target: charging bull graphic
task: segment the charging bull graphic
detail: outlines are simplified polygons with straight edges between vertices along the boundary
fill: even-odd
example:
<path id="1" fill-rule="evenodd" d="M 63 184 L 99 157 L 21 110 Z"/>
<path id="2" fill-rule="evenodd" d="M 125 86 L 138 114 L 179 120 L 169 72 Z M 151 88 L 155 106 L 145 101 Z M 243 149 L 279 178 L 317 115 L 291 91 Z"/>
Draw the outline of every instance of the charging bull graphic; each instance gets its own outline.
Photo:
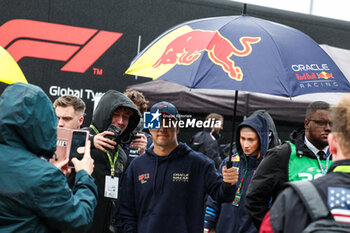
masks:
<path id="1" fill-rule="evenodd" d="M 332 73 L 328 73 L 324 71 L 322 72 L 318 74 L 317 73 L 318 79 L 322 79 L 320 78 L 325 79 L 326 79 L 326 80 L 330 78 L 331 78 L 335 79 L 334 78 Z"/>
<path id="2" fill-rule="evenodd" d="M 212 62 L 218 65 L 233 79 L 238 81 L 242 81 L 243 75 L 241 68 L 235 65 L 235 62 L 231 58 L 233 55 L 241 57 L 247 56 L 252 52 L 252 48 L 251 44 L 255 44 L 261 41 L 261 37 L 240 37 L 240 43 L 244 46 L 242 50 L 237 49 L 228 39 L 224 37 L 217 31 L 213 31 L 193 30 L 176 38 L 170 42 L 161 56 L 152 67 L 156 68 L 163 64 L 173 64 L 190 65 L 200 57 L 202 51 L 207 51 L 208 55 Z"/>

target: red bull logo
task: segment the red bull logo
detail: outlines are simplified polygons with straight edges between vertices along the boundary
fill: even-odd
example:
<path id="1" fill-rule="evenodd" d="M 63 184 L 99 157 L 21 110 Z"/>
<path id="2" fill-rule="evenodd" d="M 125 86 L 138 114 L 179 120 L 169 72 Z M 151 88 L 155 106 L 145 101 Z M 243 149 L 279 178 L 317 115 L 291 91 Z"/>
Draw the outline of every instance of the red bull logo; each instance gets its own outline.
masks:
<path id="1" fill-rule="evenodd" d="M 189 65 L 198 59 L 203 51 L 207 51 L 209 57 L 212 62 L 220 66 L 229 76 L 231 78 L 238 81 L 242 81 L 243 77 L 243 73 L 240 67 L 235 66 L 235 62 L 230 58 L 234 55 L 240 57 L 248 56 L 252 52 L 252 48 L 251 44 L 255 44 L 261 41 L 261 37 L 241 37 L 240 42 L 243 47 L 242 50 L 237 49 L 231 42 L 217 31 L 213 31 L 193 30 L 176 38 L 170 42 L 161 56 L 152 67 L 155 68 L 159 67 L 160 65 L 173 64 Z"/>
<path id="2" fill-rule="evenodd" d="M 231 161 L 240 161 L 240 159 L 239 155 L 237 155 L 233 157 L 232 156 Z"/>
<path id="3" fill-rule="evenodd" d="M 318 74 L 317 73 L 318 79 L 322 79 L 320 78 L 325 79 L 326 79 L 326 80 L 330 78 L 331 78 L 335 79 L 334 78 L 332 74 L 333 73 L 328 73 L 324 71 L 322 72 Z"/>

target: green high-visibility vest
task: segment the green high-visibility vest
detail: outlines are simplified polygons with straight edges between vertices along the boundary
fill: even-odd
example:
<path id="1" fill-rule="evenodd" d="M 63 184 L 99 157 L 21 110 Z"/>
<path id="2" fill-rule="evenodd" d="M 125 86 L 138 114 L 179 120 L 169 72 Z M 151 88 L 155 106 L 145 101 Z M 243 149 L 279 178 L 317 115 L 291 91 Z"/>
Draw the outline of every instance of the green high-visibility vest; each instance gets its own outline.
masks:
<path id="1" fill-rule="evenodd" d="M 322 176 L 322 172 L 319 163 L 317 159 L 313 159 L 306 156 L 297 155 L 296 147 L 293 143 L 289 142 L 288 142 L 291 147 L 291 153 L 289 161 L 288 170 L 288 174 L 289 182 L 293 181 L 304 180 L 313 180 L 317 178 Z M 320 162 L 323 168 L 325 168 L 326 164 L 326 160 L 320 160 Z M 332 161 L 330 159 L 327 169 L 332 165 Z"/>

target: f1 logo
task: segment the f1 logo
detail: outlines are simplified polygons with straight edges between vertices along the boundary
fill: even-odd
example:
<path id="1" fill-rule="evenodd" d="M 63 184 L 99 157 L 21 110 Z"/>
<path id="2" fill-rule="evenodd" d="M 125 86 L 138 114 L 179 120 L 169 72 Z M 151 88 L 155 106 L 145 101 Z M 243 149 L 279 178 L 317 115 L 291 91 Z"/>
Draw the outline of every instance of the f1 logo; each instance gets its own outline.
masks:
<path id="1" fill-rule="evenodd" d="M 161 113 L 160 115 L 159 110 L 156 110 L 158 111 L 154 113 L 150 112 L 144 112 L 144 128 L 149 129 L 159 129 L 160 127 L 160 119 Z"/>
<path id="2" fill-rule="evenodd" d="M 100 31 L 96 29 L 92 29 L 51 23 L 22 19 L 16 19 L 7 22 L 0 27 L 0 45 L 8 51 L 17 62 L 24 57 L 30 57 L 54 60 L 63 61 L 69 61 L 60 69 L 63 71 L 83 73 L 113 45 L 123 34 L 118 32 Z"/>

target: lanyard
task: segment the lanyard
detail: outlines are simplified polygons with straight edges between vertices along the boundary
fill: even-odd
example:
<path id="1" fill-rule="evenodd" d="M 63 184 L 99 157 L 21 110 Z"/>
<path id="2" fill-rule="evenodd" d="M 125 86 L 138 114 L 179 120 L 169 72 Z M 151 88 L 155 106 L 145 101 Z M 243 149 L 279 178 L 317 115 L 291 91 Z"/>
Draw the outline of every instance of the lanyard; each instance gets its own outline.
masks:
<path id="1" fill-rule="evenodd" d="M 245 154 L 243 154 L 245 162 L 245 170 L 240 182 L 240 183 L 236 192 L 234 200 L 232 204 L 233 205 L 238 207 L 239 205 L 239 203 L 241 199 L 241 191 L 245 177 L 247 173 L 248 169 L 248 162 Z"/>
<path id="2" fill-rule="evenodd" d="M 331 154 L 328 154 L 327 159 L 326 157 L 326 162 L 324 170 L 319 157 L 316 153 L 316 157 L 318 161 L 319 165 L 319 166 L 321 170 L 322 175 L 326 175 L 326 174 L 328 170 L 329 161 L 331 156 Z"/>
<path id="3" fill-rule="evenodd" d="M 248 167 L 248 163 L 245 155 L 244 154 L 245 164 L 245 170 L 242 178 L 239 185 L 236 193 L 240 193 L 241 191 L 242 186 L 246 175 L 247 173 Z"/>
<path id="4" fill-rule="evenodd" d="M 107 157 L 108 157 L 111 169 L 111 176 L 114 177 L 115 175 L 115 166 L 119 153 L 119 147 L 117 147 L 117 150 L 114 156 L 113 161 L 112 160 L 111 156 L 109 152 L 107 152 Z M 95 126 L 94 125 L 90 125 L 90 128 L 92 128 L 96 134 L 99 134 L 99 132 Z"/>
<path id="5" fill-rule="evenodd" d="M 111 157 L 109 152 L 107 152 L 107 154 L 109 161 L 111 169 L 111 176 L 114 177 L 115 175 L 115 166 L 119 153 L 119 146 L 117 150 L 117 151 L 114 157 L 114 160 L 112 161 Z"/>

